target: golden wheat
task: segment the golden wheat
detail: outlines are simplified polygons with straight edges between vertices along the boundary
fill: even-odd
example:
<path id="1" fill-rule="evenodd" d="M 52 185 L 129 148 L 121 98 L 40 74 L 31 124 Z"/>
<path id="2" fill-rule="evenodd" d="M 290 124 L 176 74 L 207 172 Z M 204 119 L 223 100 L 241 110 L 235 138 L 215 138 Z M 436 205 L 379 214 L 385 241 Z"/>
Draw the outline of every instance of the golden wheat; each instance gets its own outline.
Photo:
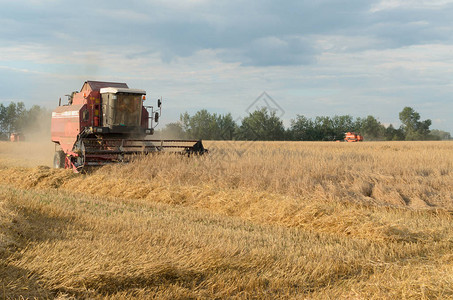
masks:
<path id="1" fill-rule="evenodd" d="M 453 201 L 452 142 L 416 142 L 346 144 L 342 143 L 255 142 L 209 142 L 210 155 L 190 158 L 174 155 L 157 155 L 137 158 L 131 164 L 107 166 L 85 175 L 42 167 L 29 168 L 11 167 L 4 157 L 14 158 L 14 148 L 21 145 L 0 144 L 0 256 L 2 296 L 6 298 L 28 297 L 47 298 L 200 298 L 308 298 L 312 299 L 453 298 L 453 234 L 451 230 Z"/>

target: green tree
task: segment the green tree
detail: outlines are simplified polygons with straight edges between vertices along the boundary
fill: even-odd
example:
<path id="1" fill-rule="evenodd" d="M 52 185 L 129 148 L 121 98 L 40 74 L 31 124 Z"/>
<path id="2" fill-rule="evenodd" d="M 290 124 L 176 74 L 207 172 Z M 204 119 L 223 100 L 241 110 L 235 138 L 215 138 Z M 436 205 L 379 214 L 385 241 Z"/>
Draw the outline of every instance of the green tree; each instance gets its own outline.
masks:
<path id="1" fill-rule="evenodd" d="M 381 140 L 385 139 L 385 134 L 386 128 L 374 117 L 370 115 L 363 119 L 359 118 L 358 118 L 356 122 L 357 123 L 358 131 L 363 135 L 365 140 Z"/>
<path id="2" fill-rule="evenodd" d="M 434 130 L 431 130 L 430 135 L 432 137 L 431 139 L 445 140 L 449 140 L 452 139 L 451 134 L 448 132 L 436 129 L 432 129 Z"/>
<path id="3" fill-rule="evenodd" d="M 330 117 L 326 116 L 317 116 L 314 121 L 314 140 L 334 140 L 336 137 L 332 119 Z"/>
<path id="4" fill-rule="evenodd" d="M 401 127 L 405 135 L 405 140 L 423 140 L 427 139 L 430 132 L 429 128 L 431 125 L 431 120 L 429 119 L 420 122 L 420 114 L 410 107 L 405 107 L 399 114 L 399 118 L 402 123 Z"/>
<path id="5" fill-rule="evenodd" d="M 51 118 L 50 111 L 37 105 L 32 106 L 28 111 L 23 102 L 11 102 L 7 107 L 0 103 L 0 134 L 2 139 L 7 138 L 9 133 L 14 132 L 27 132 L 27 134 L 44 133 L 50 133 L 50 122 Z"/>
<path id="6" fill-rule="evenodd" d="M 183 132 L 187 135 L 189 135 L 190 127 L 190 116 L 188 112 L 186 112 L 180 115 L 180 122 Z"/>
<path id="7" fill-rule="evenodd" d="M 295 120 L 291 120 L 290 135 L 291 139 L 298 140 L 314 141 L 317 140 L 342 140 L 347 131 L 356 131 L 356 123 L 351 115 L 347 115 L 339 116 L 335 116 L 332 118 L 326 116 L 316 117 L 314 121 L 304 116 L 298 115 Z"/>
<path id="8" fill-rule="evenodd" d="M 226 140 L 233 139 L 235 133 L 237 129 L 237 125 L 234 121 L 232 115 L 229 113 L 225 115 L 212 114 L 204 109 L 195 113 L 195 115 L 191 116 L 186 112 L 180 116 L 180 122 L 182 130 L 188 138 L 216 140 Z"/>
<path id="9" fill-rule="evenodd" d="M 23 102 L 14 103 L 16 102 L 11 102 L 8 106 L 0 105 L 0 128 L 2 132 L 13 132 L 22 130 L 26 121 L 26 115 L 27 111 Z"/>
<path id="10" fill-rule="evenodd" d="M 351 131 L 356 131 L 356 122 L 354 122 L 354 120 L 352 116 L 348 115 L 345 115 L 341 116 L 334 116 L 332 119 L 332 123 L 334 135 L 334 139 L 336 140 L 340 140 L 344 139 L 345 135 L 346 132 Z"/>
<path id="11" fill-rule="evenodd" d="M 0 104 L 0 140 L 4 140 L 7 139 L 8 135 L 7 137 L 5 126 L 6 127 L 5 122 L 6 112 L 6 108 L 1 102 Z"/>
<path id="12" fill-rule="evenodd" d="M 216 116 L 216 120 L 219 127 L 219 132 L 217 136 L 216 135 L 216 139 L 221 140 L 233 140 L 238 129 L 238 125 L 236 123 L 233 119 L 231 113 L 227 113 L 229 114 Z"/>
<path id="13" fill-rule="evenodd" d="M 405 138 L 404 131 L 403 133 L 402 129 L 395 129 L 393 125 L 391 123 L 385 130 L 385 139 L 389 141 L 393 141 L 404 140 Z"/>
<path id="14" fill-rule="evenodd" d="M 191 138 L 204 139 L 214 139 L 215 134 L 218 130 L 218 125 L 216 121 L 215 115 L 210 114 L 207 110 L 203 109 L 195 113 L 195 115 L 190 118 L 190 132 Z"/>
<path id="15" fill-rule="evenodd" d="M 4 121 L 6 114 L 6 108 L 1 102 L 0 104 L 0 131 L 3 131 L 4 125 Z"/>
<path id="16" fill-rule="evenodd" d="M 238 139 L 247 140 L 284 140 L 286 135 L 285 129 L 283 125 L 283 121 L 278 117 L 276 116 L 276 112 L 272 111 L 270 114 L 266 108 L 262 108 L 251 113 L 246 117 L 242 121 L 242 125 L 238 128 L 237 135 Z"/>
<path id="17" fill-rule="evenodd" d="M 312 120 L 302 115 L 297 115 L 296 118 L 291 120 L 290 131 L 289 129 L 290 135 L 290 139 L 300 141 L 311 141 L 315 140 L 315 137 L 314 124 Z"/>
<path id="18" fill-rule="evenodd" d="M 10 132 L 17 131 L 16 125 L 17 123 L 17 118 L 16 103 L 12 102 L 6 107 L 3 123 L 3 130 L 7 132 Z"/>

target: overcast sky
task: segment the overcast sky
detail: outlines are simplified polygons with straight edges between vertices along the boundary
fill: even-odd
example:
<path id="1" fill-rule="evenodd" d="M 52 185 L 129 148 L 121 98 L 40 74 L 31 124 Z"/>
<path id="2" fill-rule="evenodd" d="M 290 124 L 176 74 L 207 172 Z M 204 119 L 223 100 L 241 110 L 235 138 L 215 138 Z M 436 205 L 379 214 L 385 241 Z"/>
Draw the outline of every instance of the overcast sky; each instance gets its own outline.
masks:
<path id="1" fill-rule="evenodd" d="M 256 98 L 266 91 L 280 108 L 286 125 L 298 114 L 310 117 L 321 115 L 331 116 L 349 114 L 355 117 L 376 116 L 381 123 L 399 125 L 398 114 L 405 106 L 411 106 L 425 119 L 432 119 L 434 128 L 453 132 L 453 0 L 326 0 L 248 1 L 224 0 L 90 1 L 24 0 L 0 1 L 0 102 L 23 101 L 29 107 L 35 103 L 52 109 L 65 94 L 80 89 L 85 80 L 116 81 L 128 83 L 129 87 L 147 90 L 149 105 L 162 95 L 164 100 L 163 119 L 165 123 L 176 121 L 182 111 L 193 113 L 202 108 L 219 113 L 231 112 L 236 119 L 246 116 L 250 105 L 263 106 Z"/>

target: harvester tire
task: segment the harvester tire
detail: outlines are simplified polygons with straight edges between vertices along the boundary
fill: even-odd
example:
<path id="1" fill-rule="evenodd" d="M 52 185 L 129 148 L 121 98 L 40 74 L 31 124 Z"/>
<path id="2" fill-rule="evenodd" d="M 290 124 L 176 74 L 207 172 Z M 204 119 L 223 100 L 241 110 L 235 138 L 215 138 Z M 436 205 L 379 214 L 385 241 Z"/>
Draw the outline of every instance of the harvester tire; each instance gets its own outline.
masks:
<path id="1" fill-rule="evenodd" d="M 65 168 L 65 153 L 61 150 L 57 151 L 56 151 L 54 155 L 54 168 Z"/>

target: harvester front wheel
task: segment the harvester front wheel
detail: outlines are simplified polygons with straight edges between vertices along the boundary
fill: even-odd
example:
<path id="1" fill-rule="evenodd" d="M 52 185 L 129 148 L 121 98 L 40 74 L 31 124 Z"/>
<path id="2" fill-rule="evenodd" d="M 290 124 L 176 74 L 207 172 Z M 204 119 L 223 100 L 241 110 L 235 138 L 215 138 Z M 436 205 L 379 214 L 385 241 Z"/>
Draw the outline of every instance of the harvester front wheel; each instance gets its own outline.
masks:
<path id="1" fill-rule="evenodd" d="M 65 153 L 61 150 L 57 151 L 56 151 L 54 155 L 54 168 L 65 168 Z"/>

